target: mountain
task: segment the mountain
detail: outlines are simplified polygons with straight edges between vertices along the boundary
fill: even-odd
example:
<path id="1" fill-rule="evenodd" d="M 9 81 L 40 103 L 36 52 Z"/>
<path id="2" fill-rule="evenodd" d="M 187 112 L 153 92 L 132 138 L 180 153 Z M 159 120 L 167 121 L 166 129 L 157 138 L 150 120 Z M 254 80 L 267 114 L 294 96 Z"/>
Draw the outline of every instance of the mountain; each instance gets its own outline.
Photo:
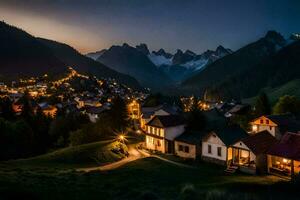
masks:
<path id="1" fill-rule="evenodd" d="M 106 50 L 107 49 L 105 49 L 98 51 L 89 53 L 84 56 L 86 56 L 94 60 L 98 60 L 96 59 L 101 56 Z"/>
<path id="2" fill-rule="evenodd" d="M 148 55 L 150 52 L 146 44 L 142 43 L 141 44 L 136 46 L 136 49 L 145 55 Z"/>
<path id="3" fill-rule="evenodd" d="M 300 79 L 300 56 L 300 41 L 296 41 L 286 46 L 281 49 L 275 54 L 265 59 L 261 62 L 252 68 L 244 71 L 244 72 L 229 79 L 215 86 L 213 92 L 220 94 L 225 97 L 244 98 L 255 96 L 262 90 L 268 89 L 268 91 L 275 91 L 274 88 L 282 88 L 276 92 L 282 91 L 281 92 L 285 90 L 288 94 L 287 86 L 283 87 L 289 82 L 295 80 Z M 293 90 L 296 90 L 295 84 L 293 84 Z M 293 83 L 297 83 L 300 81 L 295 81 Z M 298 89 L 300 88 L 300 85 L 297 85 Z M 291 84 L 288 85 L 290 88 Z"/>
<path id="4" fill-rule="evenodd" d="M 60 60 L 45 46 L 41 43 L 34 37 L 22 30 L 18 28 L 9 25 L 4 22 L 0 22 L 0 75 L 1 81 L 9 81 L 14 80 L 21 77 L 25 77 L 38 76 L 46 74 L 53 76 L 66 72 L 67 68 L 65 63 Z"/>
<path id="5" fill-rule="evenodd" d="M 69 66 L 72 66 L 76 70 L 81 73 L 98 76 L 96 77 L 101 78 L 115 78 L 119 82 L 125 84 L 132 87 L 136 89 L 141 89 L 141 87 L 137 80 L 130 76 L 125 74 L 120 73 L 96 61 L 81 54 L 76 50 L 69 45 L 45 39 L 39 38 L 38 41 L 49 48 L 54 54 L 58 58 Z M 103 54 L 107 53 L 104 50 Z"/>
<path id="6" fill-rule="evenodd" d="M 269 31 L 265 36 L 257 41 L 247 45 L 244 47 L 233 53 L 215 61 L 207 66 L 201 71 L 195 75 L 189 78 L 182 83 L 182 87 L 183 89 L 192 93 L 204 94 L 205 90 L 213 88 L 230 79 L 243 73 L 248 70 L 249 71 L 256 66 L 265 59 L 271 56 L 276 54 L 279 50 L 287 44 L 287 41 L 278 33 L 274 31 Z M 248 76 L 248 79 L 255 79 L 255 77 Z M 220 52 L 224 49 L 219 48 Z"/>
<path id="7" fill-rule="evenodd" d="M 97 61 L 106 65 L 115 70 L 132 76 L 136 78 L 143 86 L 151 88 L 156 90 L 171 84 L 172 82 L 167 75 L 166 75 L 155 66 L 149 59 L 145 53 L 148 48 L 145 48 L 145 45 L 141 45 L 136 48 L 132 47 L 127 44 L 123 44 L 122 46 L 113 46 L 103 53 L 97 60 Z"/>

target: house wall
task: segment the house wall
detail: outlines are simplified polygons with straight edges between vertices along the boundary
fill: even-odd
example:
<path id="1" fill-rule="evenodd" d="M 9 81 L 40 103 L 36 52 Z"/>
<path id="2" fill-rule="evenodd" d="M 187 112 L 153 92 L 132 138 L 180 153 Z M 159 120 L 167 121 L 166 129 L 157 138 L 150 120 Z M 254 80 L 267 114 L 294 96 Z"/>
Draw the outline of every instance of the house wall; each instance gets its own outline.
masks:
<path id="1" fill-rule="evenodd" d="M 197 154 L 196 149 L 196 145 L 189 144 L 182 142 L 179 141 L 175 141 L 175 154 L 179 156 L 180 157 L 185 158 L 189 158 L 196 159 Z M 184 149 L 187 146 L 189 148 L 189 152 L 185 152 Z M 179 150 L 179 146 L 181 145 L 183 146 L 183 150 L 181 151 Z"/>
<path id="2" fill-rule="evenodd" d="M 256 133 L 266 130 L 271 133 L 270 134 L 278 139 L 280 139 L 281 135 L 277 124 L 276 124 L 266 117 L 264 116 L 262 116 L 258 118 L 251 123 L 252 125 L 252 132 L 254 133 Z"/>
<path id="3" fill-rule="evenodd" d="M 152 137 L 147 135 L 146 138 L 146 148 L 152 150 L 159 151 L 163 153 L 165 153 L 166 152 L 165 147 L 165 141 L 164 139 L 160 139 Z"/>
<path id="4" fill-rule="evenodd" d="M 165 130 L 164 133 L 165 133 L 164 137 L 167 139 L 172 141 L 177 137 L 182 134 L 185 130 L 185 125 L 179 125 L 181 126 L 170 127 L 163 129 Z"/>
<path id="5" fill-rule="evenodd" d="M 256 160 L 256 156 L 245 144 L 241 141 L 237 142 L 232 146 L 235 147 L 247 150 L 251 151 L 250 152 L 250 161 L 255 161 Z"/>
<path id="6" fill-rule="evenodd" d="M 203 141 L 202 142 L 202 158 L 207 161 L 219 163 L 226 164 L 227 158 L 227 148 L 226 146 L 218 136 L 214 133 L 207 138 Z M 221 156 L 218 155 L 218 150 L 217 152 L 218 147 L 221 147 Z M 211 153 L 208 152 L 208 146 L 211 145 Z M 222 162 L 219 162 L 220 161 Z"/>
<path id="7" fill-rule="evenodd" d="M 96 114 L 94 114 L 88 113 L 88 116 L 91 122 L 96 123 L 97 119 L 98 119 L 98 115 Z"/>

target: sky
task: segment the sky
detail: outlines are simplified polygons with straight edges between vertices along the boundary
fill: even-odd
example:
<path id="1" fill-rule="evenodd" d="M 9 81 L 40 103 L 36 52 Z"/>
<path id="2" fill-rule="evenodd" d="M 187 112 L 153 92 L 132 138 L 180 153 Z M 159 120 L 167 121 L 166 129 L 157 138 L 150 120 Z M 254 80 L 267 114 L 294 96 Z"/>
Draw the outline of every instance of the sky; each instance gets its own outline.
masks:
<path id="1" fill-rule="evenodd" d="M 235 50 L 265 35 L 268 30 L 275 30 L 287 37 L 292 33 L 300 32 L 300 0 L 0 0 L 0 19 L 8 23 L 19 27 L 36 36 L 67 43 L 83 53 L 100 50 L 115 45 L 119 45 L 125 42 L 134 46 L 140 43 L 146 43 L 151 50 L 157 50 L 161 48 L 173 53 L 178 49 L 189 49 L 199 54 L 208 49 L 214 49 L 219 45 Z"/>

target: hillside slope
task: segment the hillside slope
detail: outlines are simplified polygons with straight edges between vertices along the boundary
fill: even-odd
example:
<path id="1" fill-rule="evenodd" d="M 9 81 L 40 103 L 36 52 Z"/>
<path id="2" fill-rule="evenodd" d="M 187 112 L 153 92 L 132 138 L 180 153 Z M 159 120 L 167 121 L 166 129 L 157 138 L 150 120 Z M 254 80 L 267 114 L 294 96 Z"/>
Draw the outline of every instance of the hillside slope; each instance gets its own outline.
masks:
<path id="1" fill-rule="evenodd" d="M 37 167 L 48 167 L 65 168 L 97 166 L 117 161 L 123 158 L 126 155 L 114 153 L 110 150 L 115 146 L 119 144 L 119 142 L 107 141 L 102 141 L 76 146 L 63 148 L 50 153 L 35 157 L 27 159 L 22 159 L 11 161 L 3 162 L 8 163 L 12 166 Z"/>
<path id="2" fill-rule="evenodd" d="M 277 50 L 283 47 L 286 43 L 285 39 L 278 33 L 274 31 L 269 31 L 266 36 L 253 43 L 250 44 L 240 49 L 235 52 L 220 59 L 216 61 L 194 76 L 186 80 L 182 84 L 183 88 L 190 91 L 199 93 L 203 94 L 206 89 L 212 86 L 217 85 L 254 67 L 265 59 L 275 54 Z"/>
<path id="3" fill-rule="evenodd" d="M 40 38 L 38 40 L 46 46 L 51 49 L 55 56 L 56 56 L 65 63 L 69 66 L 72 66 L 73 68 L 81 73 L 83 73 L 96 76 L 99 78 L 114 78 L 120 82 L 121 83 L 126 84 L 136 89 L 141 89 L 141 87 L 139 83 L 132 77 L 128 75 L 120 73 L 96 61 L 81 54 L 76 50 L 72 47 L 66 44 L 60 43 L 58 42 Z"/>
<path id="4" fill-rule="evenodd" d="M 299 79 L 300 77 L 300 41 L 297 41 L 283 48 L 276 54 L 263 61 L 251 69 L 245 71 L 245 72 L 226 81 L 213 88 L 213 93 L 217 93 L 224 97 L 233 98 L 246 98 L 251 97 L 256 95 L 264 88 L 278 88 L 283 87 L 278 91 L 283 91 L 289 87 L 289 84 L 285 87 L 283 86 L 292 80 Z M 295 91 L 296 87 L 300 88 L 300 85 L 295 85 L 291 83 L 290 86 L 292 85 Z"/>
<path id="5" fill-rule="evenodd" d="M 50 75 L 56 75 L 62 73 L 66 71 L 66 65 L 55 56 L 47 47 L 42 44 L 34 37 L 22 30 L 15 27 L 9 25 L 3 22 L 0 22 L 0 76 L 1 80 L 12 80 L 19 77 L 39 76 L 46 73 Z"/>

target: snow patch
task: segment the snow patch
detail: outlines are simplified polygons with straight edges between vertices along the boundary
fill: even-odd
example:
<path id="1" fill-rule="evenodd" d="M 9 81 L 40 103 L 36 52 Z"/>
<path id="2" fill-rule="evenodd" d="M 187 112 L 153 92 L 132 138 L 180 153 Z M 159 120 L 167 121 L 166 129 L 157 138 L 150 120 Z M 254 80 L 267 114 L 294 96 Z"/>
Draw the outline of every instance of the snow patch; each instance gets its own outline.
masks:
<path id="1" fill-rule="evenodd" d="M 172 58 L 167 58 L 161 55 L 156 55 L 152 53 L 148 55 L 148 57 L 152 62 L 154 64 L 157 66 L 166 65 L 172 65 Z"/>

